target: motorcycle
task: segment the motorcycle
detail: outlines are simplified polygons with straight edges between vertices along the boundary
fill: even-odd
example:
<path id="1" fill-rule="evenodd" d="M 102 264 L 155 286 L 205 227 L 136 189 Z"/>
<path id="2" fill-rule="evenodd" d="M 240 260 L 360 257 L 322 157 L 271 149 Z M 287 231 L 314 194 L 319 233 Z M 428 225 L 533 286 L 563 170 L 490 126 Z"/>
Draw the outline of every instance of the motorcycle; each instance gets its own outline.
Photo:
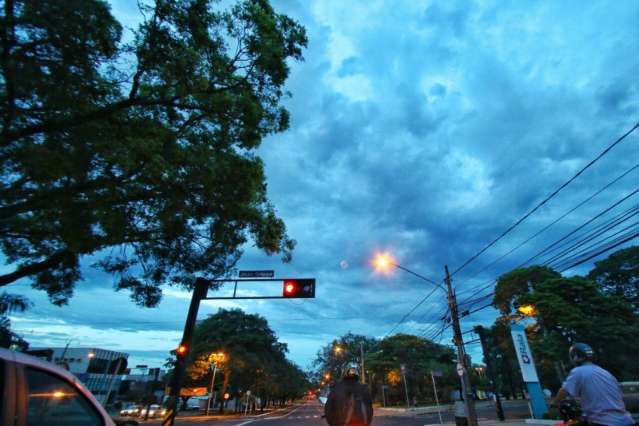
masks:
<path id="1" fill-rule="evenodd" d="M 559 411 L 562 422 L 555 425 L 556 426 L 588 426 L 588 422 L 583 417 L 581 408 L 578 402 L 572 399 L 566 399 L 561 401 L 559 405 Z"/>

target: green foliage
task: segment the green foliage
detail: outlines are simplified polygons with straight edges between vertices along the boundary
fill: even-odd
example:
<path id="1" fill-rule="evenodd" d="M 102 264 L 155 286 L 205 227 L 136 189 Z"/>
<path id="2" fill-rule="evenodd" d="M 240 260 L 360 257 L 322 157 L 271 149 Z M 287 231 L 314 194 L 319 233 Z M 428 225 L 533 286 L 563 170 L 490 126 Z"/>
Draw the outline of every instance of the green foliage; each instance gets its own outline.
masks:
<path id="1" fill-rule="evenodd" d="M 343 374 L 348 364 L 353 362 L 359 363 L 361 359 L 361 349 L 366 354 L 377 349 L 378 342 L 376 339 L 361 335 L 357 335 L 350 332 L 339 338 L 334 340 L 329 344 L 322 347 L 318 352 L 313 364 L 316 369 L 318 382 L 323 379 L 320 377 L 328 373 L 333 378 L 340 378 Z"/>
<path id="2" fill-rule="evenodd" d="M 604 260 L 595 262 L 595 266 L 586 277 L 598 283 L 605 293 L 620 297 L 633 304 L 636 311 L 639 311 L 639 246 L 635 246 L 617 251 Z"/>
<path id="3" fill-rule="evenodd" d="M 541 329 L 536 331 L 533 339 L 543 341 L 543 345 L 549 349 L 544 355 L 559 360 L 565 360 L 570 342 L 582 341 L 591 345 L 596 353 L 597 362 L 619 377 L 639 377 L 639 369 L 634 361 L 639 350 L 639 317 L 633 310 L 633 306 L 620 298 L 603 293 L 597 284 L 592 281 L 579 277 L 549 279 L 537 285 L 535 291 L 521 298 L 522 303 L 532 303 L 538 311 L 537 324 L 546 331 L 545 337 Z"/>
<path id="4" fill-rule="evenodd" d="M 548 279 L 560 277 L 559 273 L 547 267 L 537 266 L 530 266 L 532 267 L 516 269 L 501 276 L 498 280 L 495 289 L 495 295 L 493 301 L 493 305 L 505 315 L 511 314 L 514 308 L 513 304 L 520 295 L 526 294 L 533 290 L 537 284 Z"/>
<path id="5" fill-rule="evenodd" d="M 492 329 L 494 341 L 501 349 L 503 356 L 516 363 L 508 325 L 513 320 L 522 320 L 523 316 L 512 312 L 517 305 L 534 305 L 534 323 L 527 328 L 530 343 L 543 385 L 556 390 L 561 384 L 561 378 L 569 371 L 568 349 L 572 343 L 580 341 L 590 344 L 596 352 L 596 362 L 608 369 L 619 378 L 632 379 L 639 377 L 639 371 L 634 360 L 639 349 L 639 316 L 628 298 L 632 284 L 634 251 L 626 249 L 614 254 L 604 261 L 598 263 L 589 276 L 598 282 L 581 277 L 564 277 L 549 268 L 536 266 L 512 271 L 499 278 L 493 303 L 504 315 L 496 321 Z"/>
<path id="6" fill-rule="evenodd" d="M 221 352 L 225 354 L 223 361 L 218 362 L 218 376 L 216 389 L 223 393 L 229 390 L 233 395 L 242 390 L 251 390 L 253 395 L 258 395 L 265 401 L 269 399 L 290 399 L 302 396 L 309 386 L 305 374 L 294 364 L 286 358 L 287 349 L 286 344 L 279 342 L 265 319 L 259 315 L 247 314 L 239 309 L 226 310 L 221 309 L 198 324 L 194 334 L 192 350 L 188 358 L 186 386 L 209 386 L 212 372 L 210 368 L 209 355 Z"/>
<path id="7" fill-rule="evenodd" d="M 351 362 L 361 363 L 361 345 L 364 350 L 364 360 L 367 382 L 371 387 L 373 397 L 382 402 L 381 385 L 389 385 L 385 395 L 387 404 L 405 404 L 404 386 L 400 368 L 404 364 L 410 399 L 416 398 L 420 401 L 434 401 L 430 371 L 435 368 L 444 372 L 444 378 L 438 379 L 439 400 L 447 400 L 451 390 L 457 389 L 459 382 L 455 369 L 453 350 L 417 336 L 404 334 L 398 334 L 379 340 L 365 336 L 348 333 L 320 349 L 314 362 L 315 372 L 315 381 L 325 380 L 325 375 L 330 373 L 330 381 L 337 381 L 341 379 L 345 366 Z"/>
<path id="8" fill-rule="evenodd" d="M 134 302 L 151 307 L 160 301 L 162 283 L 191 287 L 195 276 L 216 277 L 228 272 L 241 256 L 240 246 L 251 240 L 268 254 L 281 253 L 289 261 L 294 244 L 267 197 L 263 165 L 254 152 L 265 136 L 287 129 L 289 113 L 281 106 L 289 60 L 301 60 L 301 52 L 307 41 L 304 28 L 288 17 L 276 13 L 266 0 L 244 0 L 229 8 L 214 0 L 157 0 L 150 6 L 140 6 L 144 19 L 131 43 L 122 43 L 122 27 L 112 15 L 107 2 L 99 0 L 72 0 L 61 2 L 18 0 L 5 3 L 0 16 L 2 49 L 0 89 L 0 248 L 14 271 L 0 275 L 1 286 L 27 277 L 35 288 L 45 290 L 54 304 L 66 303 L 80 277 L 80 259 L 93 254 L 99 258 L 95 265 L 119 277 L 116 289 L 129 289 Z"/>
<path id="9" fill-rule="evenodd" d="M 8 315 L 12 312 L 22 312 L 29 308 L 30 304 L 26 298 L 20 296 L 4 293 L 0 294 L 0 347 L 9 348 L 16 347 L 22 350 L 28 349 L 28 344 L 23 338 L 11 331 L 11 323 Z"/>

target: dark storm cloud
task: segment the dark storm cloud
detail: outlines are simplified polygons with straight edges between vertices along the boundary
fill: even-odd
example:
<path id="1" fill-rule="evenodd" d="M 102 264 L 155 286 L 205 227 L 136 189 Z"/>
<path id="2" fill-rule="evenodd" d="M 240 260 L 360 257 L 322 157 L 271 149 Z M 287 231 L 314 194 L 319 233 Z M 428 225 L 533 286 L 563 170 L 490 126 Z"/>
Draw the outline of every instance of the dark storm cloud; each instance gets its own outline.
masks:
<path id="1" fill-rule="evenodd" d="M 438 281 L 443 277 L 443 264 L 455 269 L 572 175 L 639 119 L 639 58 L 636 54 L 639 43 L 639 6 L 627 2 L 549 3 L 534 5 L 515 2 L 322 2 L 275 1 L 275 7 L 306 25 L 310 41 L 303 63 L 293 64 L 287 87 L 293 96 L 285 102 L 291 113 L 291 129 L 265 141 L 259 151 L 265 162 L 270 197 L 298 244 L 291 264 L 283 265 L 247 245 L 240 269 L 275 269 L 278 276 L 309 276 L 319 280 L 315 300 L 227 304 L 208 303 L 199 316 L 215 312 L 219 306 L 237 306 L 265 316 L 300 364 L 306 365 L 320 345 L 347 331 L 383 337 L 432 287 L 397 271 L 388 277 L 373 274 L 369 261 L 375 250 L 392 250 L 400 263 Z M 476 272 L 636 163 L 638 137 L 633 135 L 512 233 L 454 278 L 465 300 L 475 295 L 472 289 L 508 270 L 621 197 L 637 184 L 636 172 L 503 261 L 474 277 Z M 64 320 L 71 326 L 85 325 L 112 331 L 129 343 L 135 334 L 154 331 L 163 336 L 177 336 L 185 314 L 188 295 L 169 291 L 158 310 L 142 310 L 130 304 L 125 293 L 112 294 L 110 277 L 86 269 L 85 282 L 77 290 L 81 302 L 64 309 L 52 308 L 39 298 L 31 315 Z M 437 292 L 397 330 L 435 334 L 446 306 L 443 295 Z M 488 308 L 462 320 L 465 328 L 477 323 L 489 324 L 496 314 Z M 132 344 L 132 352 L 145 350 Z M 118 2 L 116 12 L 126 8 Z"/>

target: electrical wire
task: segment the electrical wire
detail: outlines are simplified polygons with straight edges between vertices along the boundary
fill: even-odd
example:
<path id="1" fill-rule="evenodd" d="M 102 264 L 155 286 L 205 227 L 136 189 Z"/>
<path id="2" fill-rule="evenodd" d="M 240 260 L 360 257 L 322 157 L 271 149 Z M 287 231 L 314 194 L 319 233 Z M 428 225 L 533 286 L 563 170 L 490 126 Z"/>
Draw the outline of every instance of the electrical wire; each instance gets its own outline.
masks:
<path id="1" fill-rule="evenodd" d="M 638 168 L 639 168 L 639 164 L 636 164 L 598 190 L 547 225 L 535 233 L 525 240 L 482 268 L 465 281 L 469 281 L 475 278 L 483 272 L 505 258 L 513 253 L 517 250 L 531 241 L 541 234 L 590 201 L 623 178 Z M 467 291 L 472 291 L 472 289 L 468 289 Z"/>
<path id="2" fill-rule="evenodd" d="M 613 243 L 603 248 L 598 249 L 584 258 L 576 261 L 564 268 L 559 272 L 564 272 L 576 266 L 578 266 L 608 251 L 619 246 L 636 238 L 639 237 L 639 230 L 636 229 L 631 232 L 626 234 L 618 239 Z"/>
<path id="3" fill-rule="evenodd" d="M 636 189 L 612 205 L 603 210 L 596 215 L 590 219 L 583 223 L 572 231 L 565 235 L 548 246 L 525 261 L 520 265 L 522 266 L 529 263 L 535 259 L 548 252 L 550 249 L 593 222 L 597 219 L 605 214 L 625 201 L 639 192 L 639 189 Z"/>
<path id="4" fill-rule="evenodd" d="M 385 334 L 384 338 L 388 336 L 407 320 L 410 315 L 430 297 L 435 293 L 435 291 L 439 289 L 439 287 L 435 287 L 423 298 L 410 310 L 396 323 L 390 331 Z"/>
<path id="5" fill-rule="evenodd" d="M 485 246 L 478 252 L 472 256 L 450 274 L 451 278 L 475 260 L 482 254 L 491 247 L 508 234 L 553 198 L 588 169 L 613 149 L 617 145 L 625 139 L 639 127 L 639 122 L 617 139 L 597 156 L 582 168 L 568 180 L 561 185 L 507 229 Z"/>
<path id="6" fill-rule="evenodd" d="M 576 238 L 572 238 L 569 242 L 573 242 L 571 246 L 563 250 L 559 253 L 544 261 L 544 265 L 550 265 L 573 252 L 593 240 L 605 234 L 619 225 L 631 219 L 639 214 L 639 203 L 637 205 L 621 213 L 596 227 L 584 235 L 578 236 Z M 580 238 L 578 241 L 574 242 L 577 238 Z M 565 246 L 566 242 L 562 245 Z"/>

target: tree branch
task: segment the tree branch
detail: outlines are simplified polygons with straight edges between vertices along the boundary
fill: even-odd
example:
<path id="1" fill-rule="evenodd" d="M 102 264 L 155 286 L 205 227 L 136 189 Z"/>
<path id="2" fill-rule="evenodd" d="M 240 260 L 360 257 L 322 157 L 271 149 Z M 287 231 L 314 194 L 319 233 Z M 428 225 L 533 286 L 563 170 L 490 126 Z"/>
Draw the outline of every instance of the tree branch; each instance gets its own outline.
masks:
<path id="1" fill-rule="evenodd" d="M 5 286 L 25 277 L 37 274 L 37 273 L 45 271 L 58 265 L 68 259 L 73 258 L 74 254 L 66 249 L 53 254 L 48 258 L 40 262 L 29 263 L 20 267 L 13 272 L 6 274 L 0 276 L 0 287 Z"/>

